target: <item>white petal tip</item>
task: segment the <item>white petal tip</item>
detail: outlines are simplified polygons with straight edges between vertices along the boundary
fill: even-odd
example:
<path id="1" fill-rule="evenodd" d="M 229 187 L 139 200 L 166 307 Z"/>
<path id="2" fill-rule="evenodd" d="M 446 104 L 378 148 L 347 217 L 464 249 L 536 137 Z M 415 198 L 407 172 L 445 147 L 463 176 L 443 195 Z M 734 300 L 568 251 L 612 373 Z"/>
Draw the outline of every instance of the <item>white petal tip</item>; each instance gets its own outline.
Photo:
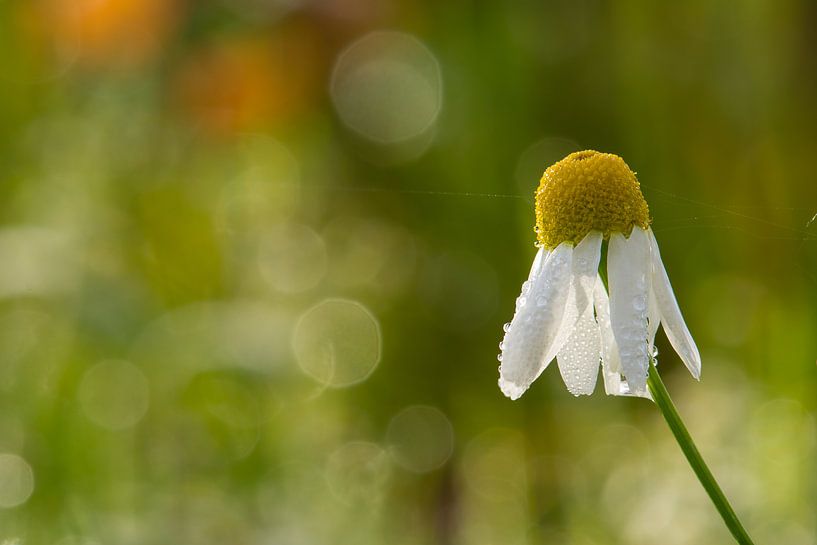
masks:
<path id="1" fill-rule="evenodd" d="M 597 376 L 590 376 L 582 377 L 578 375 L 574 375 L 571 379 L 564 380 L 564 372 L 563 375 L 563 381 L 569 393 L 575 397 L 592 395 L 595 390 Z M 596 364 L 596 374 L 598 371 L 598 364 Z"/>
<path id="2" fill-rule="evenodd" d="M 512 400 L 516 400 L 520 398 L 525 392 L 529 386 L 522 386 L 506 380 L 501 376 L 498 383 L 501 390 L 503 394 L 507 397 Z"/>
<path id="3" fill-rule="evenodd" d="M 587 396 L 591 395 L 594 392 L 590 391 L 572 391 L 568 390 L 574 397 L 578 397 L 583 396 L 581 395 Z"/>
<path id="4" fill-rule="evenodd" d="M 606 391 L 607 395 L 615 396 L 634 397 L 640 397 L 654 401 L 651 394 L 645 385 L 643 388 L 631 388 L 627 381 L 620 377 L 618 380 L 614 379 L 606 381 Z"/>
<path id="5" fill-rule="evenodd" d="M 696 355 L 695 356 L 685 357 L 681 357 L 682 361 L 687 369 L 690 373 L 696 380 L 700 381 L 701 375 L 701 365 L 700 356 Z"/>

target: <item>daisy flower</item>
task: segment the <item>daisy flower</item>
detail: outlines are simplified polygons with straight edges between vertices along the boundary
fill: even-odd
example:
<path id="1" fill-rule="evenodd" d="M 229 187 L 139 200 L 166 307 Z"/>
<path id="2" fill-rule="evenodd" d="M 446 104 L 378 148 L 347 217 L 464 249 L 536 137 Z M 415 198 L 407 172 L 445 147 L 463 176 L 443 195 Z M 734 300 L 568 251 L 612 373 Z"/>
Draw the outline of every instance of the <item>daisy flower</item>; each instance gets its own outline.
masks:
<path id="1" fill-rule="evenodd" d="M 661 323 L 670 342 L 694 378 L 699 379 L 701 368 L 699 352 L 683 318 L 668 278 L 650 223 L 649 211 L 635 174 L 619 156 L 593 151 L 581 151 L 569 155 L 546 170 L 536 192 L 536 230 L 538 251 L 528 278 L 523 284 L 512 321 L 505 325 L 505 335 L 501 344 L 499 385 L 503 393 L 512 399 L 519 398 L 555 357 L 566 387 L 575 396 L 594 392 L 600 364 L 607 394 L 651 397 L 646 384 L 651 360 L 655 356 L 654 337 Z M 609 294 L 599 270 L 605 240 L 607 244 L 606 268 Z"/>
<path id="2" fill-rule="evenodd" d="M 593 393 L 601 364 L 605 389 L 608 395 L 633 395 L 653 399 L 698 478 L 738 544 L 753 545 L 750 538 L 698 450 L 671 399 L 656 369 L 654 338 L 660 323 L 674 349 L 696 380 L 700 378 L 701 363 L 699 352 L 683 319 L 650 226 L 649 210 L 634 172 L 617 155 L 588 151 L 573 153 L 546 170 L 536 192 L 536 228 L 538 252 L 527 280 L 523 284 L 512 321 L 505 325 L 505 336 L 501 343 L 499 388 L 511 399 L 519 398 L 555 357 L 567 389 L 576 396 Z M 603 243 L 607 240 L 606 267 L 609 295 L 601 271 Z"/>

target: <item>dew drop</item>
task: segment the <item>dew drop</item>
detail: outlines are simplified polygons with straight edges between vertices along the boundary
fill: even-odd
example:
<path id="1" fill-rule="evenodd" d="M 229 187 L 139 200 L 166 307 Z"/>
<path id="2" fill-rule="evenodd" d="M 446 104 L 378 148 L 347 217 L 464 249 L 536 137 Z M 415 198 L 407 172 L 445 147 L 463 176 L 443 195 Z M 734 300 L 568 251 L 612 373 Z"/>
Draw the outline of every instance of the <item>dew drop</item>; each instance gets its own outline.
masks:
<path id="1" fill-rule="evenodd" d="M 502 340 L 499 344 L 499 348 L 500 350 L 504 350 L 505 348 L 505 342 L 503 341 Z"/>
<path id="2" fill-rule="evenodd" d="M 509 332 L 511 327 L 511 323 L 510 322 L 503 324 L 503 331 L 507 333 L 508 332 Z"/>
<path id="3" fill-rule="evenodd" d="M 497 360 L 500 362 L 502 362 L 503 358 L 503 356 L 501 353 L 497 355 Z"/>

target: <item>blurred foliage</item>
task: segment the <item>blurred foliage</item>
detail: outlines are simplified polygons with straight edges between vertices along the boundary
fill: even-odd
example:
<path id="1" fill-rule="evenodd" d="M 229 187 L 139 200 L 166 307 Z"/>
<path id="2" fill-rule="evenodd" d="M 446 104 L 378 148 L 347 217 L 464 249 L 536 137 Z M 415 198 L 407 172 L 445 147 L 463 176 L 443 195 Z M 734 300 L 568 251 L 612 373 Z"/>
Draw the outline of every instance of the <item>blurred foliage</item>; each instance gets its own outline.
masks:
<path id="1" fill-rule="evenodd" d="M 404 0 L 5 0 L 0 12 L 0 543 L 448 544 L 538 543 L 609 544 L 728 542 L 728 536 L 654 408 L 643 399 L 571 397 L 551 368 L 518 403 L 503 398 L 496 385 L 496 346 L 534 252 L 532 193 L 544 168 L 573 150 L 588 148 L 621 154 L 640 175 L 675 291 L 705 359 L 702 383 L 692 382 L 661 335 L 662 370 L 695 437 L 758 543 L 816 544 L 817 240 L 815 6 L 806 0 L 743 3 L 622 1 L 430 2 Z"/>

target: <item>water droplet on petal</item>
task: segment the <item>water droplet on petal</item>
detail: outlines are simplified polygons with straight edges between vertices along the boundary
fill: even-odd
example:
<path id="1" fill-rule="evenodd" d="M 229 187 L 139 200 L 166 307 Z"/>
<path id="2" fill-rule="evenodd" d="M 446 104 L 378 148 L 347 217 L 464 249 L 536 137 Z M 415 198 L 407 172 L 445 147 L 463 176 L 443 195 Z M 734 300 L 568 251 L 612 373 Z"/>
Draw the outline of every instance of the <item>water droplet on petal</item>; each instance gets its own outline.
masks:
<path id="1" fill-rule="evenodd" d="M 510 322 L 503 324 L 503 331 L 507 333 L 508 332 L 509 332 L 511 327 L 511 323 Z"/>
<path id="2" fill-rule="evenodd" d="M 497 355 L 497 360 L 500 362 L 502 362 L 503 358 L 503 356 L 501 353 Z"/>

